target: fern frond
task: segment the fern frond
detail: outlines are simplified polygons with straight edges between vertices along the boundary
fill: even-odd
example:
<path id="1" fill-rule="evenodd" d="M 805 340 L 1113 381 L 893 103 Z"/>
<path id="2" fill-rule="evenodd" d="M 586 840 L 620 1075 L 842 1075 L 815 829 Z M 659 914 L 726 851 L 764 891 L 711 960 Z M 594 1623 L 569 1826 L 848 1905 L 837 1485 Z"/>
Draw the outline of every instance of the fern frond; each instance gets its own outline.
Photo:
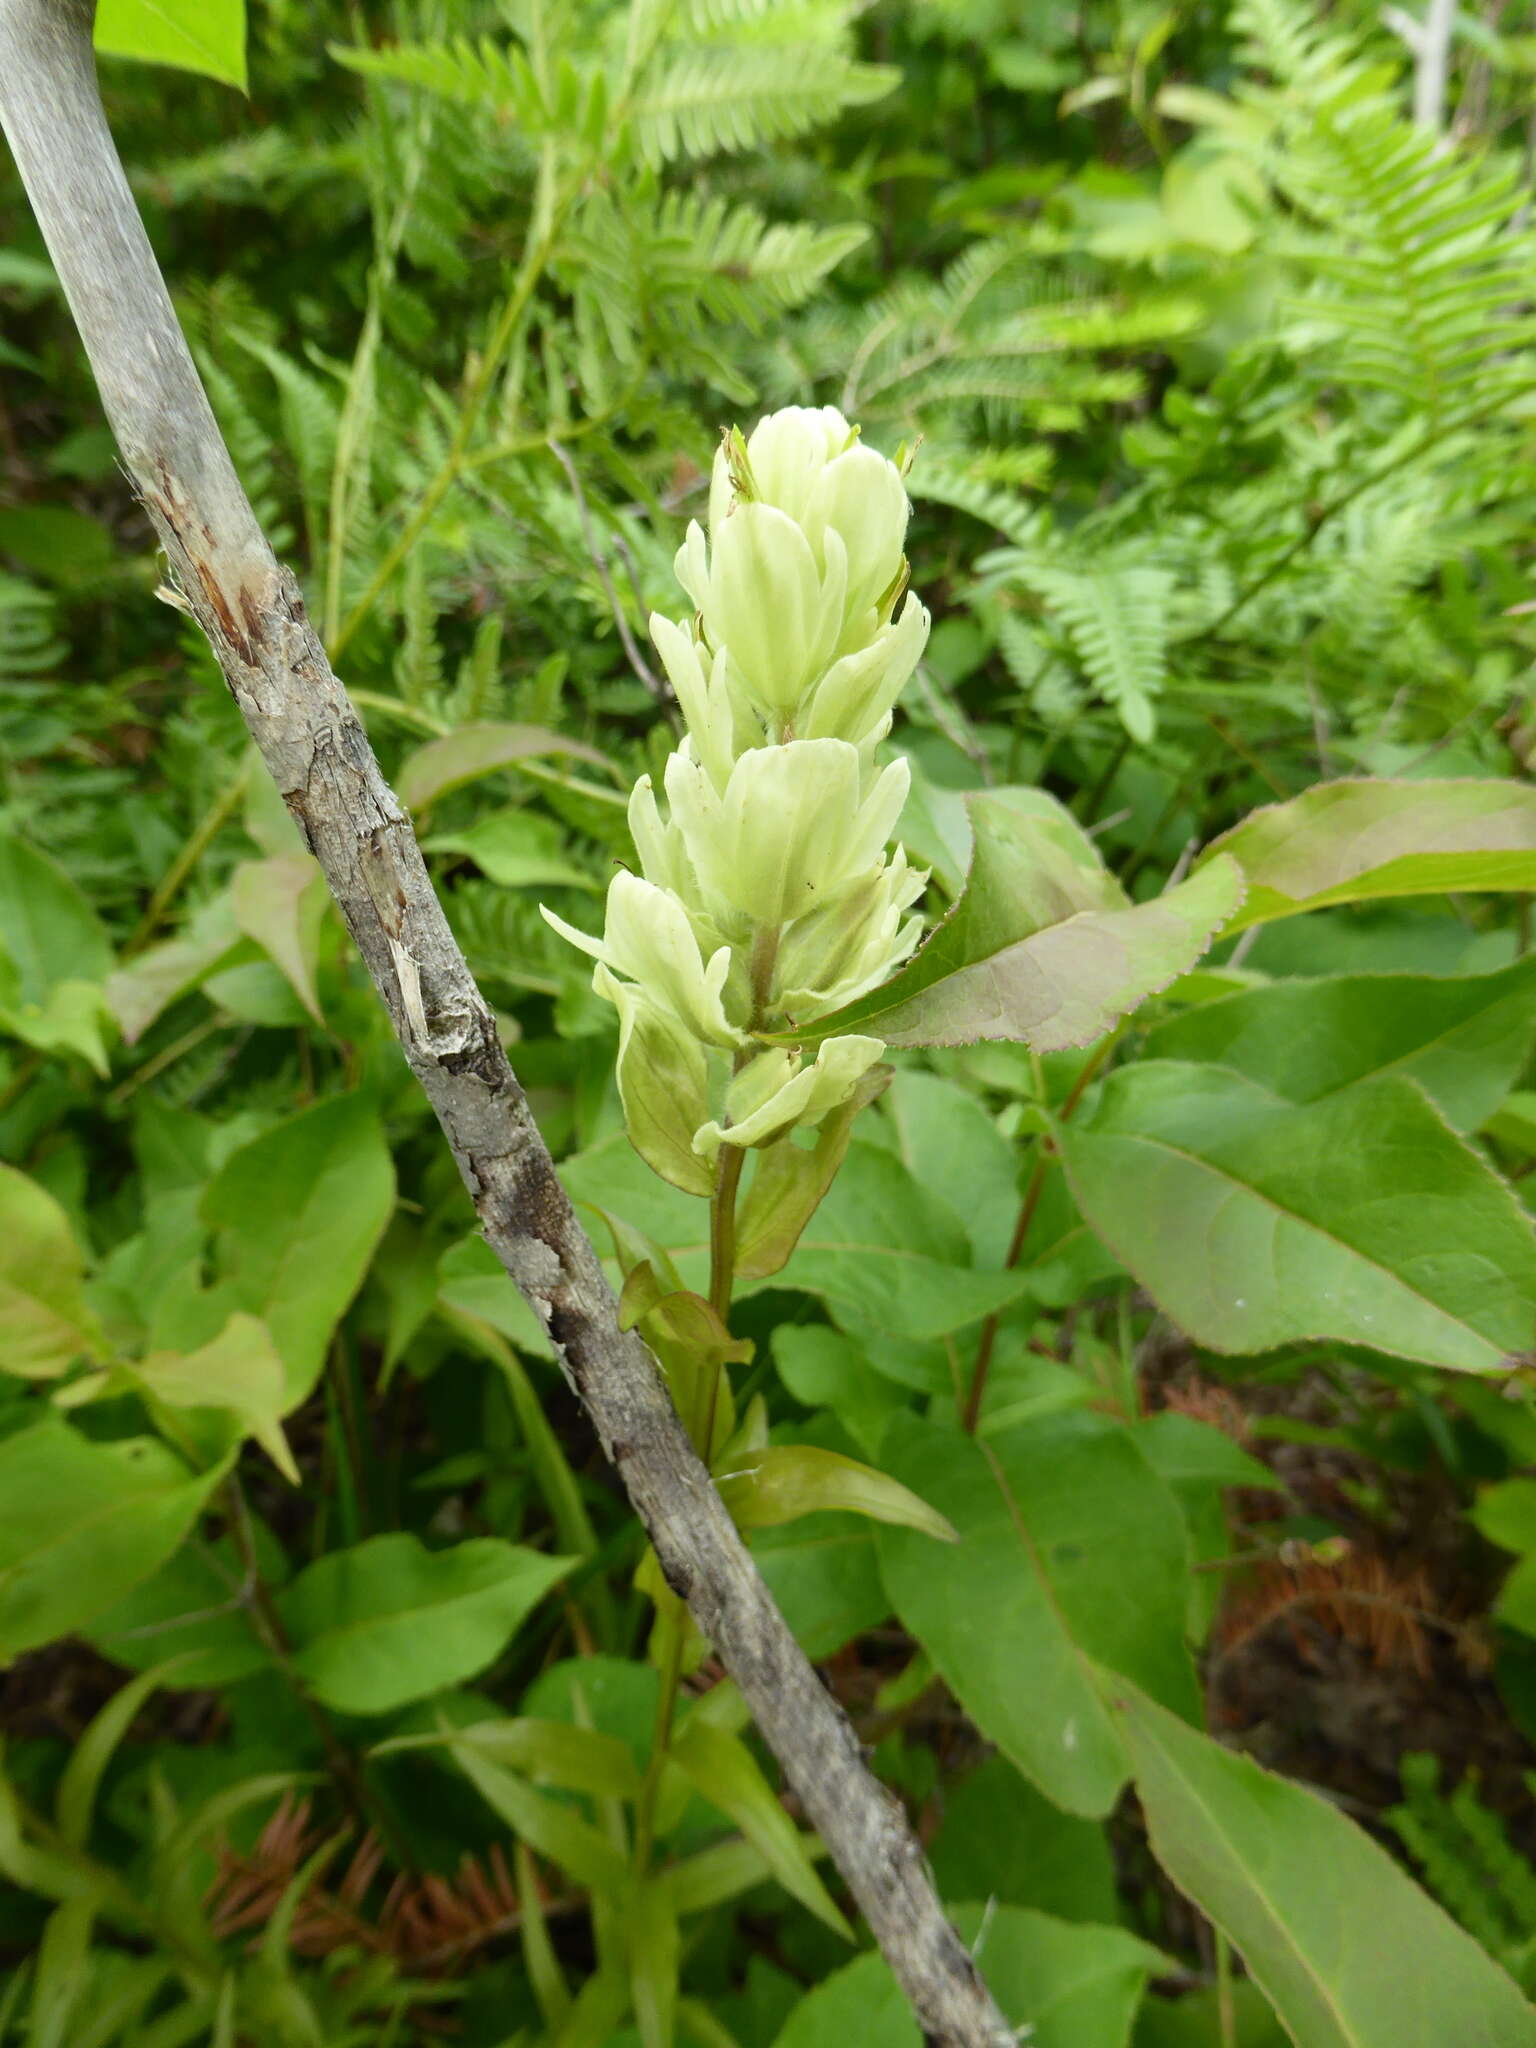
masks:
<path id="1" fill-rule="evenodd" d="M 501 47 L 484 35 L 477 42 L 463 36 L 438 43 L 400 43 L 380 49 L 363 46 L 328 45 L 329 54 L 338 63 L 365 76 L 407 83 L 458 103 L 487 108 L 503 119 L 511 118 L 530 131 L 546 127 L 550 113 L 528 59 L 516 46 Z"/>
<path id="2" fill-rule="evenodd" d="M 1013 581 L 1041 599 L 1047 619 L 1058 628 L 1096 691 L 1116 710 L 1129 736 L 1141 743 L 1150 740 L 1155 729 L 1154 699 L 1161 693 L 1166 678 L 1169 600 L 1174 581 L 1169 571 L 1140 562 L 1108 560 L 1092 568 L 1066 565 L 1020 552 L 993 559 L 1009 562 Z"/>
<path id="3" fill-rule="evenodd" d="M 644 80 L 629 104 L 630 129 L 639 154 L 653 166 L 751 149 L 763 143 L 795 137 L 833 119 L 847 108 L 881 99 L 899 83 L 895 68 L 864 63 L 831 49 L 798 50 L 729 46 L 669 52 L 667 62 Z"/>
<path id="4" fill-rule="evenodd" d="M 606 194 L 594 197 L 573 220 L 563 244 L 559 266 L 563 276 L 579 272 L 584 310 L 579 324 L 599 323 L 619 359 L 633 361 L 642 334 L 653 351 L 660 342 L 672 369 L 679 366 L 678 350 L 703 351 L 693 359 L 717 365 L 710 327 L 733 323 L 756 333 L 776 315 L 803 302 L 830 271 L 867 238 L 868 230 L 859 222 L 823 228 L 804 223 L 768 223 L 756 208 L 693 192 L 671 192 L 660 197 L 637 195 L 622 205 Z"/>
<path id="5" fill-rule="evenodd" d="M 323 513 L 336 449 L 341 407 L 336 391 L 282 351 L 243 331 L 235 331 L 229 337 L 267 369 L 277 387 L 285 441 L 292 455 L 312 536 L 317 536 L 323 527 Z"/>
<path id="6" fill-rule="evenodd" d="M 1465 1779 L 1449 1797 L 1439 1789 L 1439 1762 L 1433 1755 L 1405 1755 L 1400 1770 L 1405 1799 L 1382 1815 L 1420 1867 L 1426 1886 L 1461 1924 L 1496 1957 L 1507 1960 L 1522 1957 L 1536 1928 L 1536 1870 L 1511 1844 L 1500 1821 L 1483 1803 L 1473 1783 Z"/>
<path id="7" fill-rule="evenodd" d="M 1033 546 L 1039 539 L 1042 513 L 981 477 L 972 468 L 924 450 L 907 478 L 909 493 L 915 500 L 935 502 L 964 512 L 1021 548 Z M 1016 451 L 1021 457 L 1040 453 L 1046 458 L 1037 473 L 1041 481 L 1049 467 L 1050 449 L 1043 443 L 1036 448 Z"/>
<path id="8" fill-rule="evenodd" d="M 54 631 L 55 602 L 50 594 L 20 578 L 0 573 L 0 685 L 36 679 L 56 669 L 68 650 Z"/>
<path id="9" fill-rule="evenodd" d="M 1392 73 L 1364 62 L 1354 46 L 1330 35 L 1318 35 L 1291 0 L 1242 0 L 1235 17 L 1259 55 L 1281 79 L 1281 93 L 1249 92 L 1277 121 L 1266 164 L 1277 187 L 1305 219 L 1328 231 L 1301 244 L 1298 255 L 1317 283 L 1303 310 L 1335 337 L 1321 367 L 1354 383 L 1388 391 L 1434 427 L 1472 412 L 1484 416 L 1534 381 L 1520 354 L 1536 339 L 1536 319 L 1522 310 L 1536 295 L 1536 234 L 1519 223 L 1525 184 L 1514 156 L 1482 159 L 1407 121 L 1388 89 Z"/>

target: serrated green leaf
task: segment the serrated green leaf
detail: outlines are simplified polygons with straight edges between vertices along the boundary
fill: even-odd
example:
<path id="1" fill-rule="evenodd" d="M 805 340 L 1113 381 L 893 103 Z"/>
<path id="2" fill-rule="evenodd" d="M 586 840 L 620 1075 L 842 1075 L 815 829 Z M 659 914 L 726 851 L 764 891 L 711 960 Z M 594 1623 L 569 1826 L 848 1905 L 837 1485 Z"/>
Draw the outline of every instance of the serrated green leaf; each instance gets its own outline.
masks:
<path id="1" fill-rule="evenodd" d="M 1003 791 L 970 798 L 974 850 L 966 887 L 952 911 L 909 964 L 889 982 L 794 1035 L 805 1044 L 835 1033 L 865 1030 L 896 1046 L 973 1044 L 985 1040 L 1013 1040 L 1041 1052 L 1086 1045 L 1146 998 L 1191 968 L 1242 901 L 1242 875 L 1235 863 L 1216 859 L 1160 897 L 1131 905 L 1070 818 L 1037 792 Z"/>

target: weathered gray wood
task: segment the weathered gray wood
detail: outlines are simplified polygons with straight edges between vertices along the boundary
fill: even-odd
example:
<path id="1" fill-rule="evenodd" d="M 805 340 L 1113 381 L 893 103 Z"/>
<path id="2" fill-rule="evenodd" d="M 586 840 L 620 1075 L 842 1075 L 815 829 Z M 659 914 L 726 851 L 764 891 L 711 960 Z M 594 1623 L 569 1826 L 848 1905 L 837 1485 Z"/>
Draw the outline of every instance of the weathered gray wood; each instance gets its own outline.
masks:
<path id="1" fill-rule="evenodd" d="M 323 870 L 415 1074 L 437 1113 L 491 1245 L 542 1321 L 654 1545 L 663 1570 L 721 1656 L 862 1910 L 931 2041 L 961 2048 L 999 2048 L 1013 2037 L 942 1911 L 899 1803 L 866 1771 L 854 1732 L 792 1637 L 689 1441 L 646 1347 L 618 1326 L 615 1302 L 594 1250 L 577 1221 L 429 879 L 408 818 L 382 777 L 366 736 L 308 621 L 296 582 L 276 561 L 237 479 L 178 325 L 100 108 L 90 36 L 95 0 L 0 0 L 0 116 L 83 339 L 121 452 L 164 546 L 173 583 L 207 636 L 264 761 Z"/>

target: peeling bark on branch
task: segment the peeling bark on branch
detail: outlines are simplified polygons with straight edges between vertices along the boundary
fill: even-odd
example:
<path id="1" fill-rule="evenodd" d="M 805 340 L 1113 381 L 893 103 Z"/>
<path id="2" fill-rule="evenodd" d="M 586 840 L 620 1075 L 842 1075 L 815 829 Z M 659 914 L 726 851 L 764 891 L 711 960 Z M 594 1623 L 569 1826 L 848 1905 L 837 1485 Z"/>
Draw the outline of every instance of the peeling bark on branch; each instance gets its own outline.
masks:
<path id="1" fill-rule="evenodd" d="M 637 1335 L 620 1331 L 613 1297 L 595 1252 L 577 1220 L 433 889 L 408 818 L 382 777 L 365 733 L 307 618 L 296 580 L 277 563 L 239 483 L 186 347 L 101 112 L 90 39 L 94 0 L 0 0 L 0 116 L 83 339 L 125 461 L 164 546 L 174 587 L 206 634 L 262 757 L 323 871 L 415 1073 L 441 1123 L 492 1247 L 542 1321 L 655 1547 L 664 1574 L 718 1650 L 867 1919 L 931 2042 L 947 2048 L 1000 2048 L 1014 2039 L 942 1911 L 899 1803 L 866 1771 L 854 1732 L 792 1637 L 683 1429 L 652 1359 Z"/>

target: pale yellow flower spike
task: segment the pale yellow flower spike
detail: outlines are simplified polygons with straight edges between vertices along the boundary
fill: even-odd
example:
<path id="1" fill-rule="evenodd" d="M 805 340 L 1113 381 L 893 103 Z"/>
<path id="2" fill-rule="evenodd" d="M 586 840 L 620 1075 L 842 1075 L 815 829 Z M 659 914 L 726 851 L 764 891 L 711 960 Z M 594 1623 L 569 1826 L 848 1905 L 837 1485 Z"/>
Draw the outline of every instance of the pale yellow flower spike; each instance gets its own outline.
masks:
<path id="1" fill-rule="evenodd" d="M 708 533 L 694 522 L 677 556 L 677 576 L 695 609 L 687 620 L 651 619 L 651 633 L 688 730 L 664 769 L 664 806 L 647 776 L 637 785 L 629 812 L 642 874 L 620 873 L 610 887 L 604 938 L 593 940 L 545 911 L 551 925 L 598 960 L 593 987 L 621 1010 L 620 1087 L 629 1137 L 656 1172 L 690 1193 L 705 1194 L 719 1147 L 771 1145 L 847 1103 L 884 1049 L 881 1040 L 851 1033 L 825 1039 L 810 1062 L 795 1048 L 760 1042 L 825 1015 L 886 979 L 913 951 L 921 922 L 908 914 L 927 882 L 890 843 L 910 780 L 905 762 L 876 764 L 896 698 L 920 660 L 930 623 L 924 606 L 905 591 L 907 499 L 899 468 L 870 449 L 835 409 L 789 407 L 723 439 L 712 473 Z"/>

